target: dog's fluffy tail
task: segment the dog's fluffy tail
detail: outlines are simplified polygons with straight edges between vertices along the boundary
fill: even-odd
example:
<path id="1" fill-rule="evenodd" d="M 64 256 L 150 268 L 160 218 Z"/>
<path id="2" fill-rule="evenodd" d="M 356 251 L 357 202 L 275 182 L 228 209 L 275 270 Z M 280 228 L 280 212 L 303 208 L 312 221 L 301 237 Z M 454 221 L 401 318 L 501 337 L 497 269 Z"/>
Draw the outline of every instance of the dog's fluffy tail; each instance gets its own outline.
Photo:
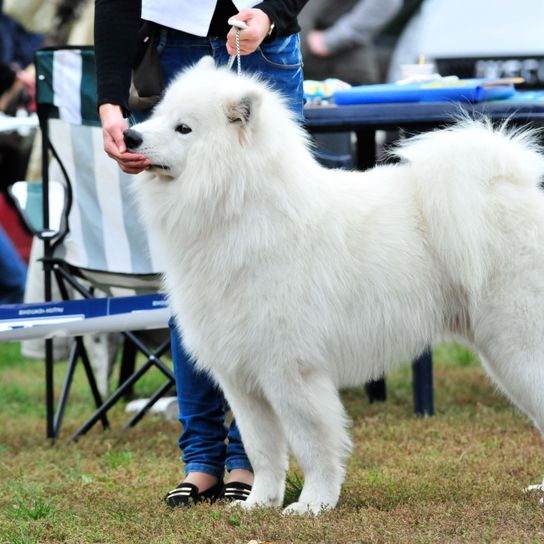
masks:
<path id="1" fill-rule="evenodd" d="M 464 120 L 449 129 L 427 133 L 407 141 L 396 150 L 396 155 L 408 163 L 414 179 L 419 202 L 433 248 L 454 278 L 462 284 L 469 293 L 476 295 L 483 285 L 493 262 L 492 255 L 496 255 L 504 245 L 501 241 L 504 229 L 498 228 L 501 222 L 496 200 L 499 193 L 503 195 L 530 191 L 533 197 L 540 198 L 535 188 L 542 180 L 544 173 L 544 157 L 539 153 L 536 132 L 529 130 L 512 130 L 505 125 L 494 130 L 489 121 Z M 499 191 L 500 187 L 508 186 L 516 191 Z"/>

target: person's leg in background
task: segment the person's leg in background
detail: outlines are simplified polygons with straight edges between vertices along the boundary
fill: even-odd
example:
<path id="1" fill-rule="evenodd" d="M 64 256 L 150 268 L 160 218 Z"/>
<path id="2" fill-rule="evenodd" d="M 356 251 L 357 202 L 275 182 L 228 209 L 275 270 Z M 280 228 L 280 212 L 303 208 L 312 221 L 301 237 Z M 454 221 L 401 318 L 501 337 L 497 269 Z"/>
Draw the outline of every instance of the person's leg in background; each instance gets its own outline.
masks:
<path id="1" fill-rule="evenodd" d="M 230 474 L 230 482 L 223 490 L 223 496 L 228 499 L 245 499 L 251 487 L 253 477 L 250 463 L 245 452 L 238 428 L 234 419 L 228 429 L 227 444 L 225 444 L 225 402 L 223 396 L 208 375 L 197 371 L 183 348 L 180 334 L 172 320 L 171 327 L 172 350 L 182 431 L 179 442 L 187 475 L 184 481 L 167 495 L 167 503 L 171 506 L 180 506 L 188 503 L 189 499 L 214 498 L 221 483 L 225 468 Z M 291 108 L 300 122 L 303 118 L 303 76 L 298 34 L 284 38 L 279 38 L 268 44 L 263 44 L 255 53 L 242 57 L 242 70 L 249 73 L 259 72 L 277 90 L 285 95 Z M 218 65 L 226 65 L 229 59 L 223 39 L 198 38 L 179 32 L 170 32 L 161 42 L 161 60 L 165 79 L 167 83 L 182 69 L 193 64 L 206 55 L 213 55 Z"/>
<path id="2" fill-rule="evenodd" d="M 198 371 L 183 348 L 182 339 L 172 319 L 170 324 L 173 362 L 179 409 L 179 419 L 183 429 L 178 443 L 183 453 L 186 477 L 166 498 L 167 504 L 172 507 L 183 506 L 202 499 L 216 499 L 222 491 L 227 447 L 225 440 L 228 431 L 225 425 L 225 401 L 221 392 L 207 374 Z M 207 38 L 200 38 L 180 32 L 163 31 L 159 45 L 164 78 L 166 83 L 170 82 L 181 70 L 195 63 L 203 57 L 214 53 Z M 243 486 L 250 486 L 253 478 L 250 464 L 245 453 L 239 433 L 235 425 L 229 429 L 229 457 L 231 461 L 229 468 L 231 479 L 235 480 Z"/>
<path id="3" fill-rule="evenodd" d="M 196 486 L 198 493 L 211 492 L 209 498 L 215 498 L 220 491 L 223 479 L 226 447 L 225 440 L 226 436 L 224 398 L 208 375 L 197 370 L 184 349 L 181 336 L 172 317 L 170 321 L 172 356 L 179 408 L 179 419 L 182 426 L 182 433 L 179 439 L 179 446 L 183 453 L 186 477 L 180 485 L 168 495 L 167 501 L 170 506 L 178 506 L 186 503 L 190 496 L 184 494 L 190 487 L 183 488 L 182 484 L 187 483 Z M 194 494 L 190 497 L 195 500 Z"/>
<path id="4" fill-rule="evenodd" d="M 228 430 L 225 424 L 226 405 L 223 395 L 211 378 L 207 374 L 196 369 L 194 364 L 183 347 L 182 338 L 172 318 L 170 322 L 172 356 L 179 409 L 179 418 L 182 428 L 179 443 L 185 468 L 186 478 L 166 496 L 167 504 L 172 507 L 185 505 L 190 498 L 194 503 L 200 499 L 215 499 L 226 492 L 226 498 L 235 499 L 239 496 L 230 496 L 229 490 L 223 490 L 223 479 L 225 468 L 229 471 L 231 482 L 238 482 L 243 490 L 251 487 L 253 476 L 250 463 L 245 452 L 239 432 L 235 424 L 230 426 Z M 228 444 L 224 442 L 228 431 Z"/>
<path id="5" fill-rule="evenodd" d="M 0 226 L 0 304 L 11 304 L 23 302 L 26 278 L 26 267 L 4 230 Z"/>

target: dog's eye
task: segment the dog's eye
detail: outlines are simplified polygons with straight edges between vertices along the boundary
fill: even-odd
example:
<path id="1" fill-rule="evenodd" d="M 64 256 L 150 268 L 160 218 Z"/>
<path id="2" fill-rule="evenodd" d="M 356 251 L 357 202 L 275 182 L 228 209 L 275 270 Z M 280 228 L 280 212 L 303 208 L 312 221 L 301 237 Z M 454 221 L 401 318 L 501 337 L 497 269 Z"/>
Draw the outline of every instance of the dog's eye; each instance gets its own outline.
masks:
<path id="1" fill-rule="evenodd" d="M 182 134 L 187 134 L 193 131 L 192 130 L 188 125 L 187 125 L 183 123 L 175 127 L 175 129 L 176 131 Z"/>

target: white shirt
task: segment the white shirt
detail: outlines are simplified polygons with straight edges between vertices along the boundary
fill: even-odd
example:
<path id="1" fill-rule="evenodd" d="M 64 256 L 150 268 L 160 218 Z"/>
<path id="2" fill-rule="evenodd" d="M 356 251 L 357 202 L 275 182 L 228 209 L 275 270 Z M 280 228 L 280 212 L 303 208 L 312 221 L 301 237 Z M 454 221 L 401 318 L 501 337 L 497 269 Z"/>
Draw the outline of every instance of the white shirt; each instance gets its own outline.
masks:
<path id="1" fill-rule="evenodd" d="M 142 0 L 142 19 L 154 22 L 170 28 L 186 32 L 193 35 L 200 36 L 206 36 L 208 32 L 210 24 L 218 0 Z M 254 7 L 261 0 L 232 0 L 238 10 Z"/>

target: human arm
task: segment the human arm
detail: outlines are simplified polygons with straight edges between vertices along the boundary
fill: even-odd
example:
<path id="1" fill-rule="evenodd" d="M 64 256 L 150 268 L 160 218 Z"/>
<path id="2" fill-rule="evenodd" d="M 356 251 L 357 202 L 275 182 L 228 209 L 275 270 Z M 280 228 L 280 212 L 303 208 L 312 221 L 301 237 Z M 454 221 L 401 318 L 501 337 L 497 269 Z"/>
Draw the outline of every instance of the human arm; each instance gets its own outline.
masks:
<path id="1" fill-rule="evenodd" d="M 97 94 L 98 104 L 110 103 L 120 105 L 126 111 L 128 107 L 128 96 L 130 84 L 132 66 L 136 51 L 137 35 L 140 24 L 141 0 L 95 0 L 95 14 L 94 31 L 97 83 Z"/>
<path id="2" fill-rule="evenodd" d="M 128 127 L 124 114 L 128 108 L 128 93 L 130 84 L 131 70 L 136 49 L 137 32 L 140 24 L 141 5 L 139 1 L 131 0 L 95 0 L 95 51 L 99 113 L 103 130 L 104 151 L 117 162 L 123 171 L 133 174 L 139 173 L 149 165 L 149 161 L 143 155 L 127 153 L 122 134 Z"/>
<path id="3" fill-rule="evenodd" d="M 240 54 L 246 55 L 254 52 L 269 35 L 272 23 L 274 25 L 272 35 L 276 36 L 287 35 L 299 30 L 296 20 L 298 15 L 308 0 L 265 0 L 252 8 L 241 10 L 234 18 L 246 22 L 248 29 L 240 31 Z M 230 55 L 236 54 L 236 31 L 232 28 L 227 37 L 227 50 Z"/>
<path id="4" fill-rule="evenodd" d="M 265 0 L 254 6 L 254 9 L 259 9 L 268 15 L 269 19 L 274 23 L 275 27 L 274 31 L 275 35 L 285 35 L 286 31 L 292 27 L 292 22 L 296 20 L 299 14 L 308 1 L 309 0 Z"/>
<path id="5" fill-rule="evenodd" d="M 310 51 L 317 56 L 328 56 L 347 48 L 366 43 L 402 8 L 402 0 L 360 0 L 351 10 L 339 19 L 335 24 L 323 31 L 313 31 L 308 33 L 307 41 Z"/>

